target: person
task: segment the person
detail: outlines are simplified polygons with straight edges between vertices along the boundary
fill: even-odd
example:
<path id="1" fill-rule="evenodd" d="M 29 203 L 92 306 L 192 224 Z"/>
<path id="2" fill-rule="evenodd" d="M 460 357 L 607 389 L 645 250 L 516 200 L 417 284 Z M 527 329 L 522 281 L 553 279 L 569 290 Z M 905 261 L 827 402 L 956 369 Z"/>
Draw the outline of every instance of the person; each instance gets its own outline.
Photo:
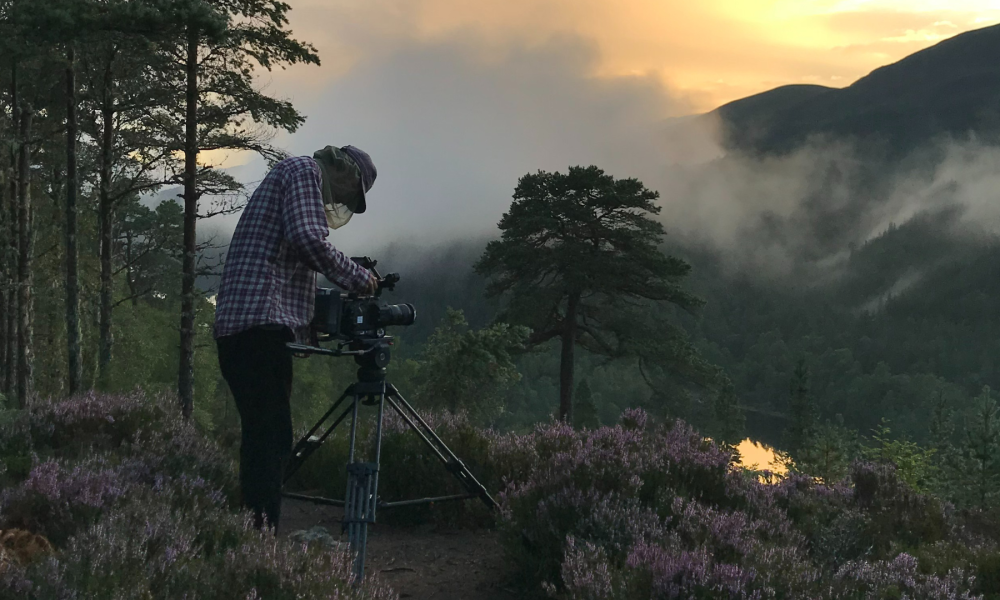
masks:
<path id="1" fill-rule="evenodd" d="M 289 158 L 274 165 L 250 199 L 232 236 L 217 297 L 214 330 L 221 372 L 233 394 L 242 424 L 239 475 L 243 504 L 253 512 L 256 527 L 277 527 L 280 519 L 282 478 L 293 447 L 290 402 L 292 379 L 292 356 L 284 346 L 289 341 L 308 342 L 311 337 L 310 324 L 313 314 L 317 271 L 344 290 L 372 295 L 378 283 L 374 276 L 335 248 L 327 239 L 330 229 L 338 229 L 366 209 L 366 197 L 378 173 L 369 155 L 355 146 L 327 147 L 308 157 Z"/>

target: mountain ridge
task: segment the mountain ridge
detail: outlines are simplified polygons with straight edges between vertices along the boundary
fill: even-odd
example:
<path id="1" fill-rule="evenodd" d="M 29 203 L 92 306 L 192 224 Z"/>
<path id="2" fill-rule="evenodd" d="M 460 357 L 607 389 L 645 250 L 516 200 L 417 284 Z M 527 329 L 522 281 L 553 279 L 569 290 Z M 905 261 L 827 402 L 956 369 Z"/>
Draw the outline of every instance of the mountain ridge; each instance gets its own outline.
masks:
<path id="1" fill-rule="evenodd" d="M 893 154 L 904 154 L 923 143 L 941 137 L 963 137 L 972 135 L 989 142 L 1000 141 L 1000 60 L 1000 24 L 960 34 L 873 71 L 844 89 L 804 84 L 784 86 L 729 103 L 710 113 L 721 118 L 723 143 L 727 150 L 766 154 L 784 154 L 817 138 L 862 140 Z"/>

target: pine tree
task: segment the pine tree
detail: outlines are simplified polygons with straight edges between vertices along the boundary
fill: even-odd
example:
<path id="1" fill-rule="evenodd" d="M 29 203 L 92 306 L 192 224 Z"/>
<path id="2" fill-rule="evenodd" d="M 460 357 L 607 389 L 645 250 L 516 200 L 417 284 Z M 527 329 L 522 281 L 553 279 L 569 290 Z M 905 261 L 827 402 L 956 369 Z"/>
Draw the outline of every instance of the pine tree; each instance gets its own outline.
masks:
<path id="1" fill-rule="evenodd" d="M 715 426 L 715 439 L 722 445 L 729 448 L 733 448 L 743 440 L 745 428 L 745 416 L 737 398 L 735 387 L 729 379 L 722 376 L 724 380 L 715 396 L 714 408 Z"/>
<path id="2" fill-rule="evenodd" d="M 17 305 L 18 309 L 16 373 L 16 392 L 17 406 L 22 409 L 26 407 L 34 389 L 32 354 L 33 320 L 33 272 L 32 268 L 34 235 L 32 223 L 30 155 L 30 144 L 34 111 L 30 106 L 23 106 L 19 112 L 19 122 L 17 156 L 17 238 L 18 252 L 17 265 Z"/>
<path id="3" fill-rule="evenodd" d="M 4 129 L 2 137 L 6 153 L 4 184 L 4 203 L 0 207 L 5 225 L 2 237 L 6 243 L 0 250 L 4 273 L 3 290 L 5 310 L 0 319 L 5 320 L 2 328 L 4 335 L 0 342 L 4 346 L 2 353 L 4 360 L 1 365 L 3 386 L 0 390 L 6 397 L 17 400 L 17 367 L 20 318 L 19 295 L 18 283 L 19 279 L 18 162 L 18 133 L 20 129 L 21 109 L 18 80 L 19 68 L 27 53 L 19 24 L 13 17 L 14 0 L 1 0 L 0 5 L 0 67 L 5 85 L 3 90 L 7 95 L 4 114 Z"/>
<path id="4" fill-rule="evenodd" d="M 971 492 L 969 503 L 980 508 L 991 506 L 996 499 L 1000 486 L 1000 408 L 992 397 L 989 386 L 985 386 L 977 399 L 977 408 L 966 429 L 965 457 L 966 461 L 964 477 L 967 489 Z"/>
<path id="5" fill-rule="evenodd" d="M 488 328 L 477 330 L 470 329 L 462 311 L 448 309 L 447 314 L 426 344 L 417 376 L 417 396 L 430 406 L 440 406 L 451 412 L 468 411 L 481 420 L 489 421 L 503 412 L 503 393 L 521 378 L 513 358 L 522 348 L 529 331 L 523 327 L 512 327 L 504 323 L 495 324 Z"/>
<path id="6" fill-rule="evenodd" d="M 809 447 L 816 432 L 816 410 L 810 390 L 810 372 L 804 358 L 798 361 L 792 375 L 790 386 L 789 415 L 789 423 L 784 433 L 786 450 L 794 458 L 805 449 Z"/>
<path id="7" fill-rule="evenodd" d="M 829 484 L 837 483 L 847 476 L 851 462 L 859 455 L 859 443 L 857 433 L 844 426 L 842 415 L 837 414 L 834 422 L 828 421 L 815 428 L 813 436 L 809 439 L 806 446 L 798 451 L 791 468 L 795 471 L 817 477 Z"/>
<path id="8" fill-rule="evenodd" d="M 114 29 L 125 23 L 118 13 L 145 3 L 138 0 L 131 2 L 120 0 L 48 0 L 42 3 L 13 0 L 5 15 L 7 24 L 17 29 L 23 47 L 39 55 L 47 53 L 59 56 L 63 64 L 63 87 L 62 106 L 46 105 L 43 112 L 48 115 L 62 115 L 64 119 L 65 163 L 58 167 L 58 175 L 53 179 L 64 195 L 63 225 L 64 257 L 65 322 L 68 390 L 72 395 L 83 387 L 83 356 L 80 308 L 81 300 L 79 237 L 79 202 L 81 183 L 78 166 L 81 126 L 79 116 L 82 103 L 90 92 L 85 88 L 81 94 L 79 73 L 81 53 L 85 56 L 91 46 L 100 45 Z"/>
<path id="9" fill-rule="evenodd" d="M 8 18 L 18 25 L 24 43 L 40 52 L 47 50 L 59 52 L 64 61 L 64 83 L 65 149 L 66 163 L 63 184 L 65 195 L 64 215 L 65 299 L 66 349 L 69 392 L 73 394 L 80 390 L 82 382 L 82 369 L 79 284 L 79 255 L 77 241 L 78 219 L 77 203 L 79 187 L 77 172 L 77 145 L 78 141 L 76 65 L 76 50 L 79 40 L 86 37 L 94 25 L 93 18 L 97 5 L 88 0 L 48 0 L 43 3 L 16 1 L 12 3 Z"/>
<path id="10" fill-rule="evenodd" d="M 13 123 L 17 117 L 17 111 L 14 106 L 13 93 L 4 109 L 9 108 L 12 117 L 9 123 L 5 119 L 7 110 L 0 110 L 0 119 L 4 119 L 0 128 L 0 139 L 4 151 L 0 153 L 0 160 L 3 164 L 0 168 L 0 395 L 6 396 L 10 394 L 13 377 L 12 364 L 16 352 L 14 342 L 16 335 L 16 326 L 14 320 L 17 306 L 15 294 L 16 262 L 16 255 L 13 251 L 13 244 L 16 237 L 16 212 L 15 208 L 16 186 L 15 170 L 12 166 L 16 161 L 12 143 L 14 127 Z"/>
<path id="11" fill-rule="evenodd" d="M 255 151 L 270 159 L 282 157 L 268 143 L 276 130 L 294 131 L 305 121 L 289 102 L 274 99 L 261 92 L 255 85 L 255 69 L 270 69 L 299 63 L 320 64 L 312 46 L 293 39 L 287 28 L 290 5 L 276 0 L 163 0 L 160 14 L 167 17 L 163 22 L 176 24 L 177 33 L 162 42 L 162 58 L 153 65 L 162 79 L 183 92 L 159 109 L 157 119 L 164 127 L 162 135 L 165 147 L 183 154 L 183 166 L 180 177 L 184 210 L 178 389 L 183 415 L 191 417 L 194 397 L 194 350 L 198 264 L 197 220 L 201 217 L 236 210 L 235 205 L 207 211 L 200 206 L 202 195 L 231 193 L 243 187 L 231 177 L 198 164 L 200 152 L 223 149 Z"/>
<path id="12" fill-rule="evenodd" d="M 81 129 L 98 144 L 97 190 L 98 237 L 100 269 L 97 379 L 103 386 L 109 380 L 114 341 L 112 324 L 114 307 L 121 303 L 139 299 L 132 287 L 125 298 L 116 301 L 114 281 L 116 273 L 135 265 L 116 265 L 116 233 L 120 214 L 127 205 L 136 205 L 139 194 L 155 190 L 167 183 L 178 183 L 169 173 L 175 148 L 165 143 L 156 121 L 157 109 L 176 95 L 168 78 L 156 77 L 149 65 L 157 63 L 157 42 L 176 34 L 176 25 L 170 12 L 154 2 L 118 2 L 108 3 L 99 26 L 103 33 L 99 39 L 91 39 L 81 48 L 80 73 L 86 93 L 83 100 L 90 110 L 84 115 Z"/>
<path id="13" fill-rule="evenodd" d="M 645 306 L 643 313 L 663 311 L 666 304 L 692 310 L 702 303 L 680 287 L 691 268 L 683 260 L 665 255 L 658 249 L 665 229 L 651 217 L 661 210 L 654 203 L 659 195 L 635 179 L 616 179 L 595 166 L 570 168 L 567 174 L 540 171 L 520 178 L 512 204 L 499 223 L 502 239 L 489 243 L 475 270 L 491 279 L 487 292 L 489 296 L 505 296 L 506 306 L 499 318 L 533 328 L 529 346 L 537 346 L 554 339 L 560 339 L 559 418 L 572 423 L 575 351 L 577 344 L 598 355 L 614 358 L 642 356 L 655 338 L 680 369 L 693 363 L 696 354 L 678 329 L 650 330 L 637 316 L 636 306 Z"/>

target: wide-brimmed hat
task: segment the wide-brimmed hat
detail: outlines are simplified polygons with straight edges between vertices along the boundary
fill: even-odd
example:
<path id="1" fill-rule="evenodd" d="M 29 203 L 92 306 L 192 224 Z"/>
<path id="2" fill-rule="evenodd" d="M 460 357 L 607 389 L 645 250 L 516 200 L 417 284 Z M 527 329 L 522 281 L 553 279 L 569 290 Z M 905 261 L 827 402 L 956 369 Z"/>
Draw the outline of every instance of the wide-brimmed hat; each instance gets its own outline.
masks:
<path id="1" fill-rule="evenodd" d="M 353 146 L 349 145 L 341 148 L 358 166 L 361 174 L 362 186 L 361 193 L 358 203 L 353 212 L 358 214 L 366 212 L 366 194 L 372 187 L 377 176 L 377 170 L 370 156 L 362 150 Z"/>

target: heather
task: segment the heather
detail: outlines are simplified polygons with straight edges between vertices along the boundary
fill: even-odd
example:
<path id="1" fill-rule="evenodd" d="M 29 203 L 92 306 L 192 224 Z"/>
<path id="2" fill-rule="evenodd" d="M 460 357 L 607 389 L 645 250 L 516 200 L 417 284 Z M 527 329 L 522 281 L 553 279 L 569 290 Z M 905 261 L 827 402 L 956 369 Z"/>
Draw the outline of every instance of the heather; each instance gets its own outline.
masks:
<path id="1" fill-rule="evenodd" d="M 394 593 L 372 580 L 362 588 L 351 585 L 349 557 L 316 545 L 291 542 L 252 529 L 247 514 L 236 509 L 236 470 L 230 455 L 180 416 L 173 400 L 136 393 L 124 395 L 87 394 L 59 402 L 39 402 L 24 412 L 6 414 L 0 425 L 0 446 L 4 467 L 4 484 L 0 496 L 0 528 L 23 530 L 48 538 L 55 551 L 30 561 L 9 563 L 0 574 L 0 598 L 70 598 L 105 597 L 113 589 L 120 598 L 393 598 Z"/>
<path id="2" fill-rule="evenodd" d="M 626 410 L 616 425 L 582 430 L 557 421 L 539 425 L 527 433 L 505 433 L 472 425 L 464 415 L 430 414 L 427 419 L 489 489 L 498 490 L 502 511 L 497 519 L 478 511 L 477 503 L 432 506 L 405 513 L 384 510 L 379 519 L 408 523 L 423 522 L 497 528 L 504 542 L 512 579 L 524 593 L 563 599 L 708 598 L 1000 598 L 1000 531 L 995 514 L 972 507 L 959 509 L 931 493 L 915 489 L 905 467 L 875 453 L 849 464 L 842 478 L 825 482 L 795 470 L 783 479 L 734 467 L 732 450 L 713 443 L 684 421 L 655 419 L 642 410 Z M 385 430 L 380 491 L 386 500 L 455 492 L 451 477 L 403 424 L 389 417 Z M 296 484 L 340 497 L 343 487 L 339 476 L 346 456 L 345 441 L 336 437 L 301 474 Z M 372 432 L 362 432 L 362 447 L 370 447 Z"/>
<path id="3" fill-rule="evenodd" d="M 381 521 L 495 528 L 503 540 L 512 582 L 524 594 L 562 599 L 756 598 L 903 599 L 1000 598 L 1000 530 L 995 513 L 974 508 L 959 508 L 915 487 L 891 459 L 856 460 L 843 479 L 827 482 L 796 472 L 781 479 L 734 467 L 732 449 L 713 443 L 684 421 L 656 419 L 641 410 L 626 410 L 616 425 L 579 430 L 556 420 L 524 433 L 505 433 L 475 425 L 464 414 L 432 413 L 426 419 L 501 501 L 502 513 L 493 516 L 473 501 L 379 514 Z M 40 402 L 27 411 L 5 414 L 0 426 L 4 484 L 0 497 L 0 526 L 42 535 L 54 544 L 54 552 L 7 565 L 0 576 L 0 598 L 99 597 L 108 590 L 121 590 L 122 598 L 390 598 L 393 593 L 373 579 L 363 588 L 351 587 L 347 557 L 320 544 L 257 533 L 234 504 L 236 485 L 232 449 L 221 448 L 178 414 L 169 399 L 136 394 L 84 395 L 61 402 Z M 384 430 L 381 496 L 388 500 L 456 492 L 452 478 L 401 420 L 389 415 Z M 341 496 L 347 436 L 332 438 L 295 478 L 297 487 Z M 361 449 L 372 451 L 373 432 L 365 426 L 358 437 Z"/>
<path id="4" fill-rule="evenodd" d="M 998 538 L 978 522 L 992 522 L 988 514 L 955 510 L 951 505 L 911 489 L 891 463 L 854 462 L 846 479 L 828 485 L 801 474 L 771 484 L 747 471 L 732 466 L 730 451 L 707 440 L 683 422 L 654 423 L 642 411 L 626 411 L 619 425 L 580 431 L 558 423 L 540 426 L 528 434 L 499 436 L 493 450 L 496 456 L 518 456 L 517 463 L 529 467 L 510 480 L 502 496 L 503 514 L 499 524 L 512 566 L 525 585 L 561 599 L 674 598 L 998 598 Z"/>
<path id="5" fill-rule="evenodd" d="M 465 492 L 441 462 L 399 416 L 387 409 L 384 420 L 379 481 L 379 496 L 387 501 L 440 496 Z M 499 436 L 494 430 L 475 426 L 466 413 L 429 412 L 420 414 L 437 434 L 491 493 L 501 489 L 506 478 L 523 470 L 509 463 L 510 456 L 498 456 L 494 450 Z M 348 426 L 343 425 L 305 463 L 289 484 L 293 489 L 341 499 L 346 488 L 346 466 L 348 454 Z M 379 512 L 378 521 L 404 526 L 426 524 L 458 526 L 475 528 L 490 527 L 495 523 L 495 516 L 478 500 L 399 508 Z M 375 434 L 372 421 L 365 419 L 359 426 L 357 447 L 361 457 L 373 457 L 375 450 Z"/>

